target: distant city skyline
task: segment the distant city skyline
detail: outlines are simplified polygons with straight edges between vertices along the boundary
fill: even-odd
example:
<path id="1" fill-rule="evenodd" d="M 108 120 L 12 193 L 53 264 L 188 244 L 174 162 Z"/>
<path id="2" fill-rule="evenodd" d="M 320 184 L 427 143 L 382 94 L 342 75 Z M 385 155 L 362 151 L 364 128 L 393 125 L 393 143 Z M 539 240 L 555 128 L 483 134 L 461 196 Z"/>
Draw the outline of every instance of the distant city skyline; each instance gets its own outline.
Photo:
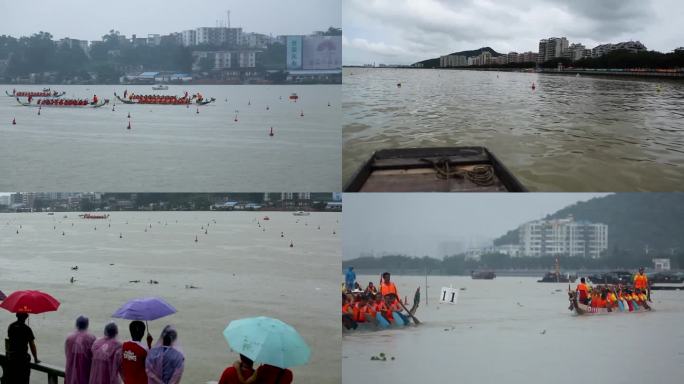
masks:
<path id="1" fill-rule="evenodd" d="M 540 219 L 574 203 L 608 195 L 608 193 L 558 193 L 502 194 L 465 193 L 449 194 L 404 194 L 382 193 L 364 194 L 348 193 L 344 195 L 343 226 L 343 261 L 371 253 L 377 256 L 384 254 L 400 254 L 419 257 L 426 256 L 443 258 L 443 248 L 479 247 L 528 221 Z"/>
<path id="2" fill-rule="evenodd" d="M 242 27 L 243 31 L 277 35 L 298 34 L 309 34 L 313 31 L 342 26 L 339 0 L 256 0 L 252 2 L 216 0 L 201 0 L 202 6 L 193 5 L 177 0 L 151 0 L 145 2 L 143 13 L 136 10 L 142 6 L 140 2 L 129 0 L 122 0 L 115 2 L 98 2 L 95 7 L 93 2 L 82 0 L 71 0 L 67 2 L 55 2 L 42 0 L 30 2 L 0 2 L 0 35 L 27 36 L 43 31 L 51 33 L 55 39 L 68 38 L 92 41 L 99 39 L 113 29 L 129 37 L 133 34 L 143 38 L 150 34 L 167 34 L 200 27 L 215 27 L 217 22 L 224 23 L 227 18 L 226 10 L 230 10 L 231 27 Z M 86 11 L 89 17 L 82 17 Z M 157 11 L 156 16 L 149 16 Z"/>
<path id="3" fill-rule="evenodd" d="M 345 0 L 343 4 L 343 36 L 344 65 L 359 65 L 371 63 L 401 64 L 405 65 L 459 51 L 475 49 L 488 46 L 501 53 L 530 51 L 537 52 L 539 40 L 551 37 L 567 37 L 570 42 L 583 44 L 590 48 L 606 43 L 639 40 L 651 50 L 669 52 L 684 44 L 680 31 L 678 15 L 684 12 L 684 3 L 673 0 L 628 1 L 614 0 L 597 1 L 579 0 L 568 2 L 557 0 L 513 0 L 506 2 L 475 2 L 463 0 Z"/>

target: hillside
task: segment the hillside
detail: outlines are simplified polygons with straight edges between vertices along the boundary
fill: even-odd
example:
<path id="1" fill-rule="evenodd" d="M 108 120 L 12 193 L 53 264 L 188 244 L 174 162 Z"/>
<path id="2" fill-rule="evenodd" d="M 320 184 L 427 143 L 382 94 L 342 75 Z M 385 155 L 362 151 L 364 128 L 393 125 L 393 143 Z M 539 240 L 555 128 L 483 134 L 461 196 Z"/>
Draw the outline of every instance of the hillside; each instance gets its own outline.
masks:
<path id="1" fill-rule="evenodd" d="M 463 51 L 451 53 L 450 55 L 457 55 L 469 57 L 472 57 L 480 55 L 483 52 L 487 51 L 491 53 L 494 58 L 502 55 L 489 47 L 484 47 L 479 49 L 473 50 Z M 434 68 L 439 67 L 439 58 L 432 58 L 434 59 L 429 59 L 418 62 L 414 64 L 422 64 L 424 68 Z"/>
<path id="2" fill-rule="evenodd" d="M 684 238 L 682 230 L 684 223 L 684 193 L 620 193 L 573 204 L 546 217 L 549 218 L 564 218 L 572 215 L 577 220 L 584 220 L 603 223 L 609 225 L 608 234 L 609 252 L 619 249 L 638 252 L 642 252 L 646 247 L 655 252 L 659 251 L 666 252 L 672 249 L 679 251 L 684 248 Z M 518 230 L 514 229 L 494 241 L 495 245 L 518 243 Z"/>

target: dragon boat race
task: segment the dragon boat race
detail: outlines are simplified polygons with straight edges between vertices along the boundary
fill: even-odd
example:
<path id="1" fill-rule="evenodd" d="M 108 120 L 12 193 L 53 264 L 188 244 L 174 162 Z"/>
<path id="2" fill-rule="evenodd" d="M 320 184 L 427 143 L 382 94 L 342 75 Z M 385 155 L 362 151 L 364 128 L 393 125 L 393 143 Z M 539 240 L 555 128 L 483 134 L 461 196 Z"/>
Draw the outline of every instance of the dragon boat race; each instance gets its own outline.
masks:
<path id="1" fill-rule="evenodd" d="M 57 311 L 30 316 L 28 323 L 34 332 L 40 362 L 64 369 L 65 362 L 64 342 L 79 314 L 90 318 L 90 332 L 100 338 L 106 323 L 113 321 L 119 326 L 119 341 L 129 340 L 129 320 L 111 317 L 116 310 L 130 299 L 153 296 L 161 298 L 174 307 L 177 312 L 165 318 L 148 322 L 149 331 L 156 340 L 166 324 L 175 326 L 185 360 L 182 382 L 193 383 L 217 382 L 222 372 L 239 357 L 228 345 L 221 334 L 230 322 L 242 318 L 264 316 L 279 319 L 293 327 L 311 350 L 308 364 L 291 367 L 296 382 L 339 383 L 341 379 L 340 334 L 336 321 L 335 303 L 339 294 L 337 279 L 340 256 L 340 214 L 333 212 L 288 212 L 256 211 L 252 212 L 208 211 L 180 212 L 152 212 L 108 212 L 0 213 L 0 288 L 7 295 L 16 290 L 32 289 L 47 292 L 61 303 Z M 15 320 L 14 314 L 1 310 L 0 317 L 4 329 Z M 33 370 L 31 383 L 46 383 L 46 375 Z"/>
<path id="2" fill-rule="evenodd" d="M 606 383 L 644 382 L 656 378 L 658 382 L 678 382 L 684 373 L 684 329 L 684 247 L 679 229 L 684 222 L 682 193 L 580 194 L 535 194 L 496 196 L 489 194 L 345 194 L 342 280 L 342 383 L 387 381 L 402 382 L 531 383 L 541 382 L 575 383 L 579 380 Z"/>
<path id="3" fill-rule="evenodd" d="M 0 187 L 21 186 L 28 190 L 75 190 L 204 191 L 229 190 L 246 192 L 268 190 L 274 186 L 288 190 L 340 190 L 340 86 L 332 84 L 313 85 L 169 85 L 167 90 L 153 90 L 151 86 L 132 85 L 4 86 L 6 93 L 40 91 L 50 87 L 66 94 L 58 98 L 26 97 L 0 96 L 0 172 L 3 176 Z"/>

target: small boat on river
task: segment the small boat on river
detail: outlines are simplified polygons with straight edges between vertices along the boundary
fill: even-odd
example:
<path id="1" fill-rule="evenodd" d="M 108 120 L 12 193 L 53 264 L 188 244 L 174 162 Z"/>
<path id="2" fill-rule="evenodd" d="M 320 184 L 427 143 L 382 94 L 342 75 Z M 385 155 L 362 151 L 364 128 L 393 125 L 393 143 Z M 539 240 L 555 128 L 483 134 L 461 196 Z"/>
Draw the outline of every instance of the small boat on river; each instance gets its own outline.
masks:
<path id="1" fill-rule="evenodd" d="M 376 151 L 356 172 L 344 188 L 344 192 L 526 192 L 527 190 L 499 160 L 496 156 L 484 147 L 440 147 L 435 148 L 413 148 L 387 149 Z"/>

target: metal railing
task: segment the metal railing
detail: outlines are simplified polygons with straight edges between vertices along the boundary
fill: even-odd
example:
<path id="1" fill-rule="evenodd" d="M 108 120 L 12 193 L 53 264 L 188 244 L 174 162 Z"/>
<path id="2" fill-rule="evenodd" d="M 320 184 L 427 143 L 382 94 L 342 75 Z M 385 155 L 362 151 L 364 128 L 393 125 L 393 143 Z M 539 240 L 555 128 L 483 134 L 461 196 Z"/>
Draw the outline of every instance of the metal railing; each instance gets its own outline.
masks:
<path id="1" fill-rule="evenodd" d="M 37 364 L 31 361 L 29 369 L 45 373 L 47 374 L 47 384 L 58 384 L 58 378 L 64 378 L 65 376 L 64 370 L 62 368 L 41 362 Z M 10 383 L 6 383 L 5 373 L 8 362 L 6 355 L 0 353 L 0 366 L 2 367 L 3 375 L 1 379 L 0 378 L 0 383 L 5 384 L 12 384 Z"/>

